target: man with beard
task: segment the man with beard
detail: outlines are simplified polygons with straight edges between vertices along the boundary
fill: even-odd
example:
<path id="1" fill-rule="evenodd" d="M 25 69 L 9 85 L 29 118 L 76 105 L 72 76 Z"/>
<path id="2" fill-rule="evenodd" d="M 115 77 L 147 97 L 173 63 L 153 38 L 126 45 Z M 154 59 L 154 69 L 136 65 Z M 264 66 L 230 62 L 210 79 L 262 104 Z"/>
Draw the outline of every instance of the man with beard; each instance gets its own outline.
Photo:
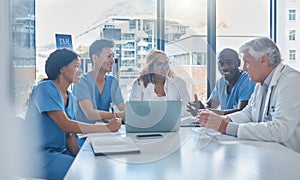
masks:
<path id="1" fill-rule="evenodd" d="M 218 69 L 222 76 L 216 83 L 216 85 L 206 103 L 204 104 L 199 100 L 196 94 L 194 95 L 195 99 L 194 102 L 189 102 L 187 111 L 188 111 L 194 116 L 196 115 L 198 110 L 208 108 L 216 112 L 216 113 L 225 115 L 231 113 L 242 110 L 248 103 L 248 101 L 255 87 L 255 83 L 250 82 L 247 72 L 244 71 L 239 68 L 241 62 L 236 51 L 229 48 L 225 48 L 219 53 L 218 60 Z M 219 108 L 222 110 L 217 110 Z"/>

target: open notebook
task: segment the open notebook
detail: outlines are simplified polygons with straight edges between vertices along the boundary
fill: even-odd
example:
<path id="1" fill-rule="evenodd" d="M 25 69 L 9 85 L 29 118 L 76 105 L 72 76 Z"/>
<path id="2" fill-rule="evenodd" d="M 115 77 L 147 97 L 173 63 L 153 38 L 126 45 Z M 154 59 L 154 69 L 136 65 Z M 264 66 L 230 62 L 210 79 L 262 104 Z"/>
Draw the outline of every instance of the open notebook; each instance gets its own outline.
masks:
<path id="1" fill-rule="evenodd" d="M 89 141 L 90 140 L 92 148 L 93 151 L 95 156 L 112 155 L 131 154 L 135 154 L 140 153 L 140 149 L 133 141 L 130 137 L 112 136 L 88 136 Z"/>

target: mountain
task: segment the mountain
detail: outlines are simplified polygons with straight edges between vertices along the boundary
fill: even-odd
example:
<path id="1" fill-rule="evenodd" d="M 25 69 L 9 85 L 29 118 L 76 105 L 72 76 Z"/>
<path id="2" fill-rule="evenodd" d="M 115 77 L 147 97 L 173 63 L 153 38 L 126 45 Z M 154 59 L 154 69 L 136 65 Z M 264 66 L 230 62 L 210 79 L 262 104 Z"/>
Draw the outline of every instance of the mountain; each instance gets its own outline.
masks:
<path id="1" fill-rule="evenodd" d="M 197 1 L 191 1 L 191 4 L 187 4 L 184 8 L 177 4 L 172 4 L 171 6 L 167 6 L 174 1 L 165 1 L 165 3 L 170 3 L 165 5 L 165 19 L 175 20 L 186 25 L 190 27 L 195 27 L 200 28 L 206 26 L 206 17 L 207 9 L 206 0 L 199 0 Z M 93 26 L 97 25 L 103 22 L 107 18 L 111 16 L 126 17 L 150 16 L 156 17 L 156 0 L 124 0 L 124 1 L 117 3 L 109 9 L 106 10 L 100 14 L 98 18 L 93 24 Z"/>
<path id="2" fill-rule="evenodd" d="M 99 38 L 99 26 L 108 18 L 112 16 L 116 17 L 135 18 L 145 17 L 149 18 L 150 17 L 156 18 L 156 0 L 121 0 L 120 2 L 111 5 L 111 7 L 101 12 L 97 19 L 90 26 L 90 28 L 76 36 L 77 40 L 84 44 L 88 44 L 92 40 Z M 189 27 L 185 36 L 188 36 L 196 34 L 201 34 L 205 33 L 206 29 L 206 17 L 207 9 L 206 11 L 207 4 L 206 0 L 190 1 L 188 3 L 184 2 L 180 3 L 175 3 L 171 0 L 167 0 L 169 1 L 165 1 L 165 18 L 168 20 L 173 20 Z"/>
<path id="3" fill-rule="evenodd" d="M 95 22 L 94 25 L 96 25 L 102 22 L 107 18 L 111 16 L 128 17 L 133 17 L 149 15 L 150 16 L 155 16 L 156 12 L 155 13 L 156 7 L 155 9 L 156 5 L 154 1 L 155 0 L 125 0 L 123 1 L 118 3 L 113 6 L 112 7 L 112 8 L 106 10 L 102 13 L 100 14 L 98 18 Z"/>

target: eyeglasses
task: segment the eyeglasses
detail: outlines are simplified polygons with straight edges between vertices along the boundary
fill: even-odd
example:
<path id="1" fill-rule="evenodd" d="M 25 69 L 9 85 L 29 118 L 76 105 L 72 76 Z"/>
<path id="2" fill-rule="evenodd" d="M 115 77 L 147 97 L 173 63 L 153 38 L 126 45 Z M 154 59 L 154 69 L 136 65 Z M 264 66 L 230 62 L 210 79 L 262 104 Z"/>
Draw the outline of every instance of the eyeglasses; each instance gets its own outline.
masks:
<path id="1" fill-rule="evenodd" d="M 155 63 L 155 67 L 158 68 L 162 69 L 163 67 L 168 68 L 169 68 L 170 64 L 167 60 L 166 62 L 159 62 Z"/>

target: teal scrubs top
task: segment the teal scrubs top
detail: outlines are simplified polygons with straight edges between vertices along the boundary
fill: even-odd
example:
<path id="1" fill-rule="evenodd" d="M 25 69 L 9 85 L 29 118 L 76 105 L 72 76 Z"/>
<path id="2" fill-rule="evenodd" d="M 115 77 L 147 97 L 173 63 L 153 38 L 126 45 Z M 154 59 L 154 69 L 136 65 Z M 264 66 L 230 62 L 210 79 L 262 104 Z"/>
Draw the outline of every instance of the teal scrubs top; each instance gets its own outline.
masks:
<path id="1" fill-rule="evenodd" d="M 250 82 L 249 77 L 247 72 L 243 72 L 237 81 L 232 89 L 230 94 L 227 93 L 228 82 L 227 84 L 227 82 L 223 77 L 219 79 L 218 80 L 215 87 L 212 92 L 209 98 L 219 102 L 220 105 L 222 110 L 235 109 L 239 107 L 239 103 L 242 101 L 249 100 L 254 90 L 256 83 L 252 82 Z"/>
<path id="2" fill-rule="evenodd" d="M 35 135 L 30 137 L 33 139 L 27 139 L 28 147 L 25 151 L 28 162 L 36 166 L 30 177 L 33 177 L 49 179 L 62 179 L 72 163 L 74 159 L 70 152 L 67 151 L 66 144 L 66 137 L 68 133 L 61 130 L 47 112 L 52 111 L 64 111 L 69 119 L 75 119 L 74 106 L 74 96 L 68 91 L 68 103 L 66 107 L 64 105 L 64 100 L 59 90 L 52 80 L 46 80 L 39 83 L 33 90 L 24 122 L 22 126 L 24 135 L 29 135 L 33 133 Z"/>
<path id="3" fill-rule="evenodd" d="M 119 84 L 116 78 L 110 75 L 106 75 L 105 78 L 105 82 L 104 89 L 102 95 L 100 95 L 99 91 L 96 85 L 95 80 L 93 77 L 91 72 L 88 72 L 82 76 L 79 84 L 74 84 L 72 92 L 76 98 L 77 100 L 76 104 L 75 109 L 76 114 L 75 115 L 77 120 L 81 122 L 88 123 L 94 123 L 97 121 L 91 121 L 87 119 L 85 115 L 78 102 L 78 101 L 88 99 L 92 102 L 94 110 L 95 109 L 106 111 L 109 111 L 110 106 L 111 102 L 114 105 L 119 105 L 119 104 L 124 102 L 124 98 L 123 98 Z"/>

